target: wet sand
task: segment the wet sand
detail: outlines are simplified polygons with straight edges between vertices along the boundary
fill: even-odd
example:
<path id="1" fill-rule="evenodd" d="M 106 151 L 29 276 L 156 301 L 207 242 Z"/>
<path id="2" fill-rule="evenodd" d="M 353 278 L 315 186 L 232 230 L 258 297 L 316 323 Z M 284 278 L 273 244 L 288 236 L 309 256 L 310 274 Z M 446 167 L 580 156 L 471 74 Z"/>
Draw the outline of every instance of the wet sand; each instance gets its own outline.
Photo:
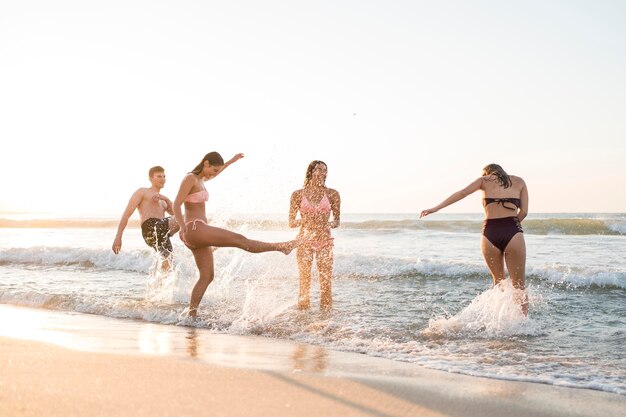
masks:
<path id="1" fill-rule="evenodd" d="M 85 315 L 0 305 L 0 416 L 286 416 L 505 416 L 622 416 L 626 410 L 626 397 L 617 394 L 531 383 L 473 377 L 426 369 L 420 366 L 357 354 L 338 352 L 309 345 L 259 337 L 247 337 L 213 334 L 207 330 Z"/>

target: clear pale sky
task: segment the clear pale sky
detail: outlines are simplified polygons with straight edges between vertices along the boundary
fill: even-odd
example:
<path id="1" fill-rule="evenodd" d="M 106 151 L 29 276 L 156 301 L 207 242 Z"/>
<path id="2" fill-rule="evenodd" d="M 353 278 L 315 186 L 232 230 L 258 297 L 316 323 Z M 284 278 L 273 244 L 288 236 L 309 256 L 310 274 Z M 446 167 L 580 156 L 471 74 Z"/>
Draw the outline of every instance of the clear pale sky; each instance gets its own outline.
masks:
<path id="1" fill-rule="evenodd" d="M 531 212 L 626 212 L 626 1 L 339 1 L 314 1 L 0 0 L 0 137 L 2 141 L 0 211 L 25 211 L 119 217 L 134 189 L 149 185 L 146 172 L 151 165 L 164 165 L 169 182 L 163 192 L 173 199 L 183 175 L 194 167 L 206 152 L 217 150 L 227 159 L 239 151 L 247 156 L 208 184 L 211 210 L 248 213 L 287 212 L 290 193 L 301 186 L 307 164 L 314 159 L 324 160 L 330 169 L 327 184 L 342 194 L 342 212 L 416 212 L 434 205 L 478 177 L 483 166 L 494 161 L 528 182 Z M 479 193 L 449 208 L 447 212 L 480 212 Z"/>

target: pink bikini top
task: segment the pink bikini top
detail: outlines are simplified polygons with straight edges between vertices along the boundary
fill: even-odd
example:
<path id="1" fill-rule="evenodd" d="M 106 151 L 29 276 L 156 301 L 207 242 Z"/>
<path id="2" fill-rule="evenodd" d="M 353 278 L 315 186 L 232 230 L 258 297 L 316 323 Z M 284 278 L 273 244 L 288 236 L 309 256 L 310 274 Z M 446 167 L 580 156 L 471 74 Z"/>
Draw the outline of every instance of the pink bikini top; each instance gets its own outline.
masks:
<path id="1" fill-rule="evenodd" d="M 208 191 L 205 189 L 202 190 L 194 193 L 189 194 L 185 199 L 184 201 L 190 203 L 203 203 L 208 201 L 209 197 Z"/>
<path id="2" fill-rule="evenodd" d="M 326 193 L 322 198 L 319 203 L 315 206 L 311 204 L 311 203 L 303 193 L 302 199 L 301 201 L 300 212 L 306 214 L 311 214 L 330 213 L 331 209 L 331 205 Z"/>

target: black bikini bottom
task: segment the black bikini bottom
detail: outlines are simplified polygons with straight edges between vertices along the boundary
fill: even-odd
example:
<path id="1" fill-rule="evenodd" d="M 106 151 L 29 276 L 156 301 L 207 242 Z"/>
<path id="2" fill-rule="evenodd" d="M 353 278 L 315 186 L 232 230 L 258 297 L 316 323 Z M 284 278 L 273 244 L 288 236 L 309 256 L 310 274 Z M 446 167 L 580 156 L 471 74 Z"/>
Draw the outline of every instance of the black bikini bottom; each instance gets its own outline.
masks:
<path id="1" fill-rule="evenodd" d="M 517 217 L 504 217 L 506 218 L 486 219 L 484 222 L 482 234 L 496 247 L 503 253 L 511 239 L 518 233 L 524 233 L 519 220 Z"/>

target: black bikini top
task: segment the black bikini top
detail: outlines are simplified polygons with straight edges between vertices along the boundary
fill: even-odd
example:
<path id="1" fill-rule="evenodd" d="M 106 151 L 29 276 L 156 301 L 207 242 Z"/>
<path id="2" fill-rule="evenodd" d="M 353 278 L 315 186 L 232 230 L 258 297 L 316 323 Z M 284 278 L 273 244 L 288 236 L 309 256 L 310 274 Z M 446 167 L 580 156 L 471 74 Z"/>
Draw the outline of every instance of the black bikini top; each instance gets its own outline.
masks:
<path id="1" fill-rule="evenodd" d="M 517 210 L 517 208 L 519 208 L 521 204 L 521 200 L 518 198 L 489 198 L 485 197 L 487 198 L 483 198 L 483 202 L 484 206 L 487 206 L 488 204 L 495 203 L 499 204 L 503 207 L 510 210 Z M 505 203 L 509 203 L 514 205 L 516 207 L 510 207 L 505 205 Z"/>

